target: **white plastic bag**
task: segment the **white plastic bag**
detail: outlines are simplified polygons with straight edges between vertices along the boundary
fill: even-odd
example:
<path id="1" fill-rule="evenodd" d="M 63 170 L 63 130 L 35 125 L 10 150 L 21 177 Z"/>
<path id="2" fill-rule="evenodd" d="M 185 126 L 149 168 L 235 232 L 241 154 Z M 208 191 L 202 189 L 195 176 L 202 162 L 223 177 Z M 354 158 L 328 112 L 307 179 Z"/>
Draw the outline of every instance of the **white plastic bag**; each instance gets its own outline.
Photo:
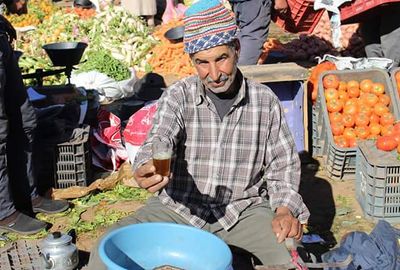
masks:
<path id="1" fill-rule="evenodd" d="M 133 94 L 133 87 L 137 79 L 136 75 L 133 71 L 131 78 L 121 81 L 116 81 L 104 74 L 96 71 L 92 71 L 88 72 L 78 73 L 73 73 L 71 77 L 71 83 L 75 84 L 78 87 L 83 87 L 86 89 L 94 89 L 98 91 L 100 95 L 100 102 L 104 101 L 105 98 L 111 98 L 116 100 L 132 96 Z"/>

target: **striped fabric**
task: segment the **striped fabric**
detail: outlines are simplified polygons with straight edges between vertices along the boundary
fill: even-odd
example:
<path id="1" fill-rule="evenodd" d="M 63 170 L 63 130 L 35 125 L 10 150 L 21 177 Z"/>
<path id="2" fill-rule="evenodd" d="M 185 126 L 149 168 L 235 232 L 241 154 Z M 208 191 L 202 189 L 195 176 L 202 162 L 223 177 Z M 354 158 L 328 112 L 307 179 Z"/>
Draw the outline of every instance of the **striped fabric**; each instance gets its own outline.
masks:
<path id="1" fill-rule="evenodd" d="M 236 38 L 237 27 L 234 14 L 230 11 L 218 0 L 200 0 L 191 6 L 185 13 L 184 21 L 185 25 L 184 44 L 184 51 L 190 54 L 220 45 L 226 44 Z"/>

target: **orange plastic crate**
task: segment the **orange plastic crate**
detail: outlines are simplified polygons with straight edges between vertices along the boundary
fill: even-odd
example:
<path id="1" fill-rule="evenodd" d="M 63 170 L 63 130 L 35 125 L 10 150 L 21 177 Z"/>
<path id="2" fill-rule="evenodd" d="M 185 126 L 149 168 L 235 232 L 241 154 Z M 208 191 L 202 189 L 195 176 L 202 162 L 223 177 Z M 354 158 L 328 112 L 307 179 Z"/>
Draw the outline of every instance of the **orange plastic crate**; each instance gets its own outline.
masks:
<path id="1" fill-rule="evenodd" d="M 285 20 L 279 17 L 274 12 L 272 15 L 272 20 L 280 27 L 288 32 L 297 33 L 301 32 L 310 33 L 312 32 L 322 16 L 325 9 L 314 10 L 314 0 L 288 0 L 288 5 L 290 9 L 290 16 Z"/>
<path id="2" fill-rule="evenodd" d="M 386 4 L 398 2 L 400 2 L 400 0 L 355 0 L 353 1 L 344 3 L 340 8 L 340 14 L 342 23 L 352 23 L 361 21 L 364 17 L 368 15 L 373 9 L 381 5 Z"/>

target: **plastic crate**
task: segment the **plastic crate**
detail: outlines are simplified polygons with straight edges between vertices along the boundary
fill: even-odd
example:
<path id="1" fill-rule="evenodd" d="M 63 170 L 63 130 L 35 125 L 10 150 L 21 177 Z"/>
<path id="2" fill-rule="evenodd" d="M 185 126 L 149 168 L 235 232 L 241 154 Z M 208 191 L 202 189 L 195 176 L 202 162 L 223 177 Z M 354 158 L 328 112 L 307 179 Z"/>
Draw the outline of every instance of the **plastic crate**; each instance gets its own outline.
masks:
<path id="1" fill-rule="evenodd" d="M 384 83 L 386 92 L 390 97 L 392 102 L 389 107 L 390 111 L 395 115 L 396 119 L 399 119 L 399 110 L 389 77 L 386 71 L 379 69 L 367 69 L 365 70 L 361 70 L 327 71 L 323 72 L 319 78 L 318 95 L 316 106 L 317 113 L 315 113 L 316 119 L 314 125 L 316 125 L 315 133 L 313 144 L 313 149 L 321 149 L 319 153 L 323 158 L 327 175 L 331 178 L 337 180 L 354 179 L 356 168 L 356 154 L 357 148 L 343 148 L 338 146 L 334 143 L 333 136 L 330 125 L 326 102 L 324 94 L 324 89 L 322 83 L 322 78 L 328 74 L 336 74 L 342 81 L 370 79 L 376 82 Z"/>
<path id="2" fill-rule="evenodd" d="M 371 11 L 375 8 L 381 5 L 391 3 L 400 2 L 400 0 L 355 0 L 353 1 L 344 3 L 340 8 L 340 14 L 342 23 L 357 23 L 361 21 L 364 17 L 368 16 Z"/>
<path id="3" fill-rule="evenodd" d="M 40 270 L 45 269 L 44 261 L 40 254 L 40 250 L 38 246 L 37 240 L 24 240 L 20 239 L 7 246 L 0 249 L 0 270 L 22 270 L 20 269 L 28 270 Z"/>
<path id="4" fill-rule="evenodd" d="M 285 20 L 278 17 L 277 14 L 272 14 L 272 19 L 277 25 L 285 30 L 293 33 L 304 32 L 308 33 L 312 33 L 314 29 L 318 23 L 323 14 L 324 9 L 314 10 L 314 0 L 288 0 L 287 2 L 290 9 L 290 16 Z"/>
<path id="5" fill-rule="evenodd" d="M 57 144 L 55 152 L 55 176 L 54 176 L 56 188 L 67 188 L 73 186 L 87 186 L 89 180 L 91 175 L 91 158 L 89 142 L 89 135 L 90 127 L 87 125 L 82 128 L 75 129 L 73 138 L 68 142 Z"/>
<path id="6" fill-rule="evenodd" d="M 276 95 L 279 99 L 282 105 L 285 114 L 285 118 L 288 124 L 290 130 L 293 136 L 298 152 L 301 152 L 305 150 L 304 133 L 304 118 L 303 109 L 304 87 L 304 83 L 299 81 L 290 81 L 286 82 L 282 82 L 266 83 Z"/>
<path id="7" fill-rule="evenodd" d="M 389 222 L 394 223 L 400 222 L 400 162 L 397 158 L 397 150 L 389 152 L 378 150 L 373 140 L 367 140 L 359 143 L 357 155 L 356 180 L 356 196 L 359 203 L 363 210 L 366 217 L 375 220 L 384 219 Z"/>

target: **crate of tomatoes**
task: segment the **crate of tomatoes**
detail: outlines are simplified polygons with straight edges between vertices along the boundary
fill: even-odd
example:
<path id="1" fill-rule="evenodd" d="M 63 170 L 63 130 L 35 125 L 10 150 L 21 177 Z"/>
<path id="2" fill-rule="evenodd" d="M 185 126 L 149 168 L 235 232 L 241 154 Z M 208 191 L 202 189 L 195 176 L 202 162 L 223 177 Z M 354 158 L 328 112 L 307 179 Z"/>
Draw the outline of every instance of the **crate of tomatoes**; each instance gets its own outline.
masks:
<path id="1" fill-rule="evenodd" d="M 354 179 L 356 168 L 356 157 L 357 145 L 359 141 L 370 139 L 374 140 L 382 136 L 389 135 L 393 132 L 393 128 L 396 121 L 399 117 L 399 110 L 388 74 L 384 70 L 376 69 L 363 70 L 327 71 L 320 75 L 318 85 L 318 98 L 316 104 L 318 111 L 315 122 L 316 128 L 316 137 L 317 141 L 313 142 L 319 147 L 322 155 L 328 176 L 333 179 Z"/>
<path id="2" fill-rule="evenodd" d="M 369 140 L 359 142 L 358 146 L 356 164 L 356 197 L 366 217 L 373 220 L 384 219 L 390 222 L 396 223 L 400 222 L 400 167 L 399 154 L 400 148 L 394 137 L 400 137 L 400 122 L 393 127 L 396 135 L 388 136 L 384 136 L 375 141 Z"/>

